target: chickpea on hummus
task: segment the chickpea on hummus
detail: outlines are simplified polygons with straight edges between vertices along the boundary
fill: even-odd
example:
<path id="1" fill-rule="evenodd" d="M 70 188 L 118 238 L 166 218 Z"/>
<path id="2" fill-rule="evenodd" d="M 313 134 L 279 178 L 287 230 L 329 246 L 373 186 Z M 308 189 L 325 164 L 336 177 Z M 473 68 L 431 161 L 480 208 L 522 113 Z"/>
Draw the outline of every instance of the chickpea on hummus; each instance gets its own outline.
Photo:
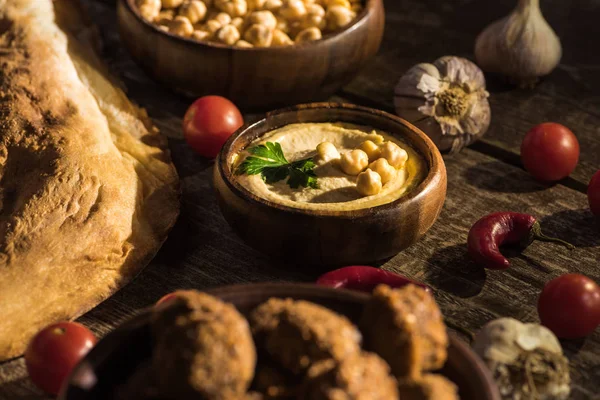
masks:
<path id="1" fill-rule="evenodd" d="M 294 177 L 290 173 L 290 178 L 273 181 L 260 174 L 244 173 L 238 174 L 237 180 L 239 184 L 257 196 L 276 203 L 297 208 L 316 210 L 353 210 L 373 207 L 394 201 L 407 193 L 424 179 L 426 172 L 426 163 L 422 156 L 408 145 L 397 138 L 375 129 L 347 123 L 299 123 L 288 125 L 268 133 L 254 142 L 243 152 L 233 157 L 233 167 L 237 169 L 252 157 L 249 153 L 257 146 L 278 146 L 292 166 L 296 163 L 304 163 L 299 169 L 314 176 L 315 180 L 301 187 L 290 183 Z"/>

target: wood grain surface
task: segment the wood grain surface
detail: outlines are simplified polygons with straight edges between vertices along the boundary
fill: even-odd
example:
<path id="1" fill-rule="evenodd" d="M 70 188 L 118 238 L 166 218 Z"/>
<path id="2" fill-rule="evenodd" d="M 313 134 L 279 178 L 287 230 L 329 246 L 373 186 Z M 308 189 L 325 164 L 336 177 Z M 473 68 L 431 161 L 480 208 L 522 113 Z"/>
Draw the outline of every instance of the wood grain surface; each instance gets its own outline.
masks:
<path id="1" fill-rule="evenodd" d="M 448 174 L 448 193 L 446 203 L 439 220 L 421 241 L 385 263 L 383 267 L 424 281 L 434 288 L 438 301 L 449 323 L 475 332 L 488 321 L 500 316 L 510 316 L 529 322 L 538 322 L 535 305 L 540 291 L 546 281 L 565 272 L 581 272 L 600 282 L 600 228 L 589 211 L 584 191 L 593 172 L 600 168 L 600 57 L 598 53 L 600 0 L 541 1 L 543 11 L 563 41 L 564 58 L 557 70 L 532 91 L 514 89 L 490 80 L 492 123 L 490 130 L 481 142 L 455 156 L 445 158 Z M 185 288 L 204 289 L 226 284 L 265 281 L 313 281 L 319 272 L 277 264 L 245 245 L 230 229 L 219 212 L 211 186 L 212 163 L 193 154 L 182 140 L 181 119 L 190 100 L 156 85 L 137 68 L 120 43 L 117 32 L 114 5 L 88 0 L 87 4 L 105 39 L 105 58 L 127 87 L 130 97 L 144 107 L 169 139 L 174 159 L 182 180 L 183 194 L 182 214 L 168 241 L 152 264 L 130 285 L 80 319 L 100 336 L 174 289 Z M 471 58 L 475 36 L 488 22 L 507 14 L 515 0 L 457 0 L 445 2 L 434 0 L 386 0 L 386 30 L 383 46 L 376 59 L 332 100 L 345 101 L 391 110 L 393 86 L 405 70 L 415 63 L 434 60 L 439 56 L 453 54 Z M 483 271 L 473 265 L 466 255 L 466 235 L 472 223 L 485 214 L 501 210 L 526 212 L 537 215 L 547 233 L 570 239 L 578 248 L 572 252 L 548 243 L 535 243 L 521 254 L 512 254 L 512 268 L 507 271 Z M 551 186 L 535 183 L 520 166 L 519 147 L 524 133 L 533 125 L 548 120 L 565 123 L 575 132 L 581 144 L 581 162 L 571 178 Z M 600 333 L 600 329 L 585 340 L 562 342 L 570 360 L 573 383 L 572 399 L 600 399 Z M 0 364 L 0 399 L 32 399 L 45 398 L 28 380 L 22 359 Z M 256 115 L 247 114 L 247 119 L 256 119 Z"/>

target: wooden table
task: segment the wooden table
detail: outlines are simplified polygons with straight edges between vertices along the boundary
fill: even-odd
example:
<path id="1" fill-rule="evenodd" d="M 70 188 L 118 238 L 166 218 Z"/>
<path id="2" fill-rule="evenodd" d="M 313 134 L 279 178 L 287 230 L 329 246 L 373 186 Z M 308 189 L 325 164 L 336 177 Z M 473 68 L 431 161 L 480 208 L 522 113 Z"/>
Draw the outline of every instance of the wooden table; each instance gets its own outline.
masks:
<path id="1" fill-rule="evenodd" d="M 488 321 L 503 315 L 537 323 L 536 301 L 545 282 L 567 272 L 580 272 L 600 282 L 600 230 L 588 208 L 585 192 L 590 178 L 600 165 L 600 52 L 598 47 L 600 4 L 598 0 L 543 0 L 542 6 L 547 19 L 562 39 L 564 51 L 562 63 L 554 73 L 533 90 L 517 90 L 495 82 L 488 82 L 493 117 L 490 129 L 483 140 L 457 155 L 445 157 L 449 177 L 448 195 L 441 217 L 423 240 L 385 263 L 381 267 L 422 280 L 435 288 L 436 296 L 448 322 L 475 332 Z M 87 0 L 93 19 L 100 25 L 105 41 L 105 58 L 124 82 L 132 99 L 144 107 L 170 141 L 173 157 L 181 178 L 183 193 L 181 216 L 169 239 L 157 257 L 134 282 L 80 319 L 101 336 L 169 292 L 179 288 L 203 289 L 226 284 L 268 281 L 314 281 L 316 273 L 286 267 L 247 247 L 230 229 L 219 212 L 211 187 L 212 163 L 195 155 L 182 139 L 181 118 L 191 101 L 156 85 L 136 67 L 120 44 L 116 29 L 114 5 Z M 392 95 L 395 83 L 411 65 L 449 54 L 471 58 L 476 35 L 491 21 L 507 14 L 516 0 L 385 0 L 387 22 L 385 39 L 378 56 L 332 100 L 352 102 L 393 112 Z M 512 259 L 513 267 L 506 271 L 484 271 L 474 266 L 466 255 L 466 237 L 470 226 L 481 216 L 497 210 L 512 210 L 537 215 L 548 233 L 567 238 L 578 247 L 573 252 L 547 244 L 535 244 Z M 554 121 L 569 126 L 579 138 L 582 152 L 579 165 L 571 177 L 555 185 L 547 186 L 534 181 L 520 166 L 519 149 L 524 133 L 534 125 L 546 121 Z M 585 340 L 563 343 L 571 364 L 573 387 L 572 399 L 600 399 L 600 333 L 600 329 Z M 31 399 L 44 397 L 28 380 L 23 359 L 0 364 L 0 399 Z"/>

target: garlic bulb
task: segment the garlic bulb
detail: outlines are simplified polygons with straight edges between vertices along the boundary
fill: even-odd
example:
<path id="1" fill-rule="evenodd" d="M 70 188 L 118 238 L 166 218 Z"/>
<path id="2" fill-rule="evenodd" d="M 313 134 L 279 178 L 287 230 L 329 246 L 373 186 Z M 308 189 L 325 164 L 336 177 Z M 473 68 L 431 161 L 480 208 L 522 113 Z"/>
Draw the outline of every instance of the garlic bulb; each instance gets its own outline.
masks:
<path id="1" fill-rule="evenodd" d="M 456 152 L 481 137 L 487 130 L 490 124 L 491 114 L 488 98 L 489 94 L 485 89 L 485 79 L 482 72 L 475 64 L 464 58 L 447 56 L 437 60 L 432 64 L 426 63 L 418 64 L 407 71 L 396 86 L 394 102 L 397 114 L 422 130 L 431 138 L 441 151 Z"/>
<path id="2" fill-rule="evenodd" d="M 539 77 L 547 75 L 558 65 L 562 55 L 560 40 L 544 18 L 541 12 L 538 0 L 519 0 L 517 7 L 510 15 L 490 25 L 477 38 L 475 48 L 475 57 L 477 62 L 484 71 L 504 75 L 521 86 L 530 86 L 536 82 Z"/>
<path id="3" fill-rule="evenodd" d="M 514 400 L 541 399 L 567 399 L 570 392 L 570 380 L 568 360 L 564 357 L 560 343 L 554 334 L 546 328 L 537 324 L 524 324 L 512 318 L 501 318 L 488 323 L 476 337 L 473 346 L 475 351 L 486 363 L 492 372 L 503 398 Z"/>

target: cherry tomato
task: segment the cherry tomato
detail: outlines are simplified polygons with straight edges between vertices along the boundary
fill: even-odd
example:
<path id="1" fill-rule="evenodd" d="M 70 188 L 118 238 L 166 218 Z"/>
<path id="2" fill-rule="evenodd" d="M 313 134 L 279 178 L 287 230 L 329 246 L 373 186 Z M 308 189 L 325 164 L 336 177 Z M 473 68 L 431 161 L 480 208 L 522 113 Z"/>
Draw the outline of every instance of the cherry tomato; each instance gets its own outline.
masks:
<path id="1" fill-rule="evenodd" d="M 531 129 L 526 135 L 521 145 L 521 158 L 526 170 L 535 178 L 541 181 L 551 182 L 560 180 L 570 175 L 577 165 L 580 151 L 578 140 L 571 130 L 562 125 L 555 123 L 543 123 Z"/>
<path id="2" fill-rule="evenodd" d="M 592 178 L 588 187 L 588 192 L 587 192 L 590 208 L 593 214 L 600 217 L 600 169 Z"/>
<path id="3" fill-rule="evenodd" d="M 600 288 L 594 281 L 580 274 L 566 274 L 552 280 L 546 284 L 538 300 L 538 313 L 542 324 L 549 328 L 558 338 L 580 338 L 591 334 L 600 323 Z"/>
<path id="4" fill-rule="evenodd" d="M 72 369 L 87 353 L 97 342 L 96 338 L 92 332 L 82 325 L 74 322 L 60 322 L 48 326 L 36 334 L 27 347 L 25 354 L 25 361 L 28 373 L 34 384 L 44 391 L 51 394 L 57 394 Z"/>
<path id="5" fill-rule="evenodd" d="M 237 129 L 243 125 L 243 117 L 239 110 L 232 102 L 225 98 L 218 96 L 206 96 L 198 99 L 188 108 L 184 117 L 183 126 L 184 137 L 189 145 L 199 154 L 205 157 L 212 158 L 216 157 L 224 144 L 227 140 Z"/>
<path id="6" fill-rule="evenodd" d="M 155 306 L 159 306 L 160 305 L 168 302 L 176 297 L 178 292 L 176 290 L 175 292 L 169 293 L 160 298 L 156 303 Z"/>
<path id="7" fill-rule="evenodd" d="M 419 286 L 430 292 L 430 288 L 423 284 L 398 274 L 392 272 L 369 266 L 348 266 L 324 274 L 319 277 L 316 282 L 318 285 L 362 291 L 371 293 L 378 284 L 385 284 L 393 288 L 397 288 L 412 284 Z"/>

